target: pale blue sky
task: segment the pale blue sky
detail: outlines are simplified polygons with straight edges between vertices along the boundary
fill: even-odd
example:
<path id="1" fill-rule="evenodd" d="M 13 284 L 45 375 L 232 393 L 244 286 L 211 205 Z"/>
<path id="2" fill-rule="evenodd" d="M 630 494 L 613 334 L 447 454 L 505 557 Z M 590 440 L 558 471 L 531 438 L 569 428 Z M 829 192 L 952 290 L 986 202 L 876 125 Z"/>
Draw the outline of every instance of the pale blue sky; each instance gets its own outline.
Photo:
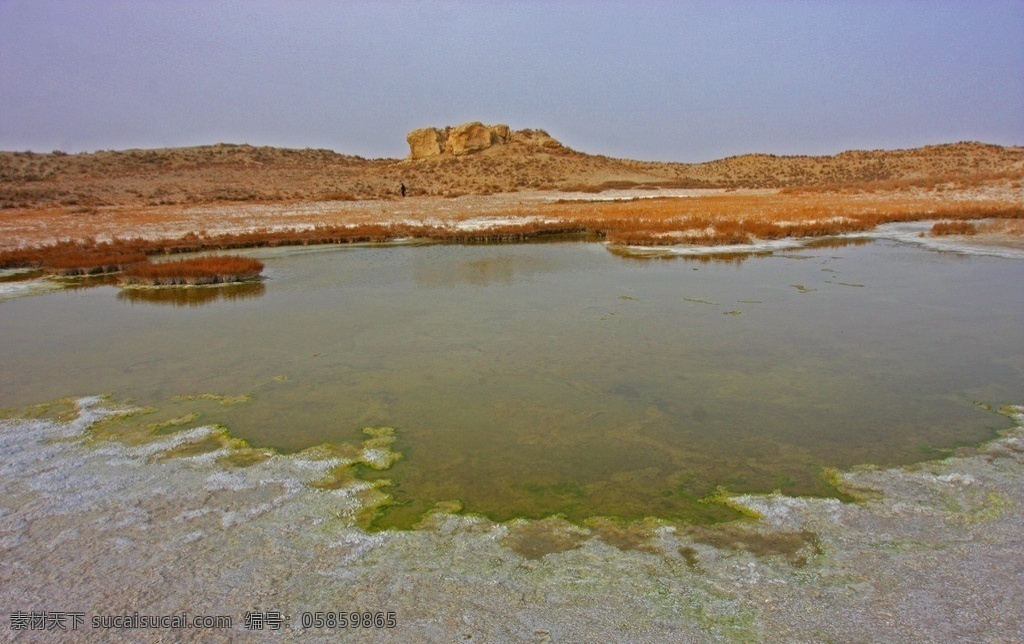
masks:
<path id="1" fill-rule="evenodd" d="M 0 149 L 48 151 L 168 147 L 226 142 L 328 149 L 371 157 L 404 157 L 408 129 L 476 120 L 545 129 L 574 149 L 612 156 L 655 160 L 704 161 L 740 153 L 829 154 L 855 148 L 897 148 L 964 140 L 1024 146 L 1024 5 L 1023 1 L 673 2 L 288 2 L 0 0 Z"/>

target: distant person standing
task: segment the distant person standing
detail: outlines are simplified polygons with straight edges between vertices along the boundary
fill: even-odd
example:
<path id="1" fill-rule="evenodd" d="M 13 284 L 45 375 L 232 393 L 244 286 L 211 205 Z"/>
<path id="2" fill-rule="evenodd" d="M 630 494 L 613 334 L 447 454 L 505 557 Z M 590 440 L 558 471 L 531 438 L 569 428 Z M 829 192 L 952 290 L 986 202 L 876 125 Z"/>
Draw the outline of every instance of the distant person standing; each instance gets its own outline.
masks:
<path id="1" fill-rule="evenodd" d="M 404 182 L 400 184 L 400 189 L 402 197 L 406 197 L 407 189 L 404 183 Z"/>

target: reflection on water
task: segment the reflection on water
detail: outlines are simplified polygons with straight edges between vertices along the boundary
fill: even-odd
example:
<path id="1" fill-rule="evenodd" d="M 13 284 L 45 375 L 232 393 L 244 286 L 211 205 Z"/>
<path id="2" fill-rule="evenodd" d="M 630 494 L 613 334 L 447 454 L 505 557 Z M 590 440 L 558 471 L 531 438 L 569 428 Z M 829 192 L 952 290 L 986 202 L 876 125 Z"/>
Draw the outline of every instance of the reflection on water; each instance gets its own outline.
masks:
<path id="1" fill-rule="evenodd" d="M 819 239 L 814 239 L 808 240 L 803 243 L 803 247 L 816 249 L 825 248 L 841 248 L 849 246 L 861 246 L 872 243 L 874 239 L 866 237 L 824 237 Z"/>
<path id="2" fill-rule="evenodd" d="M 628 246 L 608 245 L 609 252 L 624 259 L 641 261 L 654 259 L 675 260 L 679 259 L 704 263 L 729 263 L 738 265 L 749 259 L 770 256 L 775 252 L 788 250 L 836 248 L 851 246 L 860 246 L 871 243 L 875 240 L 868 237 L 840 237 L 830 236 L 817 239 L 787 239 L 750 244 L 718 247 L 696 246 Z"/>
<path id="3" fill-rule="evenodd" d="M 120 275 L 116 273 L 104 273 L 69 277 L 58 277 L 50 278 L 61 284 L 63 289 L 70 290 L 86 289 L 101 286 L 115 285 L 119 283 Z"/>
<path id="4" fill-rule="evenodd" d="M 221 300 L 232 301 L 261 297 L 266 292 L 266 287 L 262 281 L 254 281 L 202 286 L 123 287 L 117 294 L 117 299 L 135 304 L 139 303 L 169 305 L 181 307 L 197 307 Z"/>
<path id="5" fill-rule="evenodd" d="M 359 442 L 364 426 L 393 426 L 400 460 L 388 471 L 359 473 L 388 479 L 394 503 L 379 525 L 412 525 L 437 502 L 450 501 L 497 519 L 562 514 L 575 521 L 596 515 L 672 517 L 692 521 L 729 519 L 732 510 L 703 500 L 721 485 L 734 492 L 779 490 L 791 494 L 834 494 L 821 470 L 867 462 L 883 464 L 924 460 L 991 436 L 1008 422 L 973 403 L 1018 401 L 1024 371 L 1021 303 L 1013 288 L 1024 281 L 1024 262 L 989 257 L 958 257 L 877 241 L 869 244 L 798 250 L 736 262 L 640 261 L 615 256 L 596 243 L 514 245 L 272 249 L 265 252 L 268 282 L 233 287 L 120 291 L 110 286 L 9 301 L 1 314 L 0 408 L 105 392 L 198 424 L 219 423 L 254 444 L 291 451 L 326 442 Z M 118 298 L 134 303 L 150 294 L 177 307 L 116 306 Z M 225 406 L 204 394 L 219 394 L 241 402 Z"/>
<path id="6" fill-rule="evenodd" d="M 437 262 L 432 255 L 426 254 L 412 260 L 412 270 L 417 286 L 428 288 L 468 285 L 476 286 L 509 285 L 521 279 L 558 269 L 557 265 L 541 256 L 514 256 L 500 255 L 485 257 L 475 257 L 448 262 Z"/>
<path id="7" fill-rule="evenodd" d="M 671 260 L 695 262 L 705 264 L 713 263 L 739 265 L 751 258 L 770 256 L 771 252 L 767 251 L 754 252 L 748 251 L 724 252 L 707 252 L 703 250 L 696 254 L 688 254 L 682 253 L 676 248 L 607 246 L 610 252 L 626 261 Z"/>

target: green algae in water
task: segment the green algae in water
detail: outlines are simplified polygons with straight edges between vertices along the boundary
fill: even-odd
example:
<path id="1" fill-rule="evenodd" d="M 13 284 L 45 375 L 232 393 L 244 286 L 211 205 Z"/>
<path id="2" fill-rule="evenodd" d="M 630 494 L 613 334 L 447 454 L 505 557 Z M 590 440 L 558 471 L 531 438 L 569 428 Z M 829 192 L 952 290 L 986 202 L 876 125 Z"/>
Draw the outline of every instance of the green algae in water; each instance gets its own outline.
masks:
<path id="1" fill-rule="evenodd" d="M 158 432 L 191 424 L 198 420 L 201 415 L 197 412 L 189 412 L 182 416 L 169 419 L 151 424 L 150 426 L 154 432 Z"/>
<path id="2" fill-rule="evenodd" d="M 494 519 L 564 517 L 579 524 L 596 515 L 636 521 L 651 516 L 699 524 L 734 519 L 738 511 L 712 498 L 720 484 L 731 493 L 780 491 L 792 495 L 840 496 L 823 469 L 915 462 L 990 438 L 1006 424 L 971 402 L 1015 400 L 1024 374 L 1024 349 L 1017 324 L 1019 306 L 1005 297 L 1005 285 L 1024 280 L 1021 262 L 988 258 L 960 258 L 881 242 L 719 263 L 622 259 L 593 244 L 305 249 L 267 252 L 268 275 L 261 297 L 211 300 L 201 305 L 156 307 L 117 298 L 118 290 L 107 286 L 5 302 L 0 322 L 5 369 L 0 375 L 0 405 L 12 407 L 104 390 L 160 411 L 138 416 L 139 429 L 171 433 L 199 424 L 224 426 L 250 446 L 234 457 L 239 465 L 325 443 L 366 450 L 383 471 L 359 462 L 324 478 L 323 486 L 342 485 L 345 475 L 380 484 L 370 497 L 386 505 L 362 518 L 376 527 L 415 527 L 447 500 Z M 402 460 L 377 460 L 362 427 L 397 427 L 389 447 Z M 726 319 L 718 302 L 759 303 Z M 227 398 L 170 399 L 193 392 L 218 392 Z"/>
<path id="3" fill-rule="evenodd" d="M 247 394 L 235 396 L 229 396 L 212 393 L 199 394 L 179 396 L 178 399 L 185 401 L 198 400 L 211 400 L 223 405 L 232 405 L 247 402 L 251 400 L 251 396 Z"/>
<path id="4" fill-rule="evenodd" d="M 75 420 L 78 416 L 79 411 L 75 399 L 63 399 L 53 401 L 28 405 L 21 408 L 0 409 L 0 418 L 17 418 L 47 420 L 54 420 L 62 422 L 69 422 Z"/>
<path id="5" fill-rule="evenodd" d="M 225 451 L 245 450 L 248 446 L 245 441 L 232 437 L 225 428 L 215 428 L 211 433 L 197 440 L 186 441 L 180 445 L 161 453 L 160 458 L 164 459 L 185 458 L 204 455 L 209 453 Z"/>

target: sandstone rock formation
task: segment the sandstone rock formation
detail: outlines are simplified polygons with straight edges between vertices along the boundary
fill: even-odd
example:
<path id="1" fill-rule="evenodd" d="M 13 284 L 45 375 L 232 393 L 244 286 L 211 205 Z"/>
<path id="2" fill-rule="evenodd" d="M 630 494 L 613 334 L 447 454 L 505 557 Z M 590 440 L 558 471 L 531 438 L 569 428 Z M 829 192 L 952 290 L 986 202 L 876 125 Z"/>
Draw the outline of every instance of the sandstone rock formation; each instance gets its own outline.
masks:
<path id="1" fill-rule="evenodd" d="M 416 159 L 427 158 L 439 155 L 444 151 L 445 145 L 445 137 L 444 132 L 435 128 L 422 128 L 410 132 L 407 136 L 407 141 L 410 147 L 410 159 Z"/>
<path id="2" fill-rule="evenodd" d="M 414 160 L 444 155 L 460 156 L 484 150 L 497 145 L 506 145 L 512 142 L 550 149 L 563 147 L 560 143 L 543 130 L 534 130 L 526 129 L 513 132 L 508 125 L 502 124 L 491 126 L 478 122 L 471 122 L 453 127 L 437 128 L 431 127 L 414 130 L 407 135 L 410 151 L 409 159 Z"/>
<path id="3" fill-rule="evenodd" d="M 505 144 L 509 142 L 511 138 L 511 131 L 508 125 L 503 124 L 498 124 L 490 128 L 494 137 L 497 137 L 497 142 L 501 144 Z"/>
<path id="4" fill-rule="evenodd" d="M 445 151 L 457 156 L 485 149 L 492 145 L 492 140 L 497 138 L 490 127 L 486 126 L 479 122 L 473 122 L 454 127 L 448 132 L 445 144 Z"/>
<path id="5" fill-rule="evenodd" d="M 511 140 L 519 143 L 523 143 L 534 146 L 553 149 L 563 147 L 561 143 L 549 135 L 545 130 L 539 129 L 524 129 L 512 133 Z"/>

